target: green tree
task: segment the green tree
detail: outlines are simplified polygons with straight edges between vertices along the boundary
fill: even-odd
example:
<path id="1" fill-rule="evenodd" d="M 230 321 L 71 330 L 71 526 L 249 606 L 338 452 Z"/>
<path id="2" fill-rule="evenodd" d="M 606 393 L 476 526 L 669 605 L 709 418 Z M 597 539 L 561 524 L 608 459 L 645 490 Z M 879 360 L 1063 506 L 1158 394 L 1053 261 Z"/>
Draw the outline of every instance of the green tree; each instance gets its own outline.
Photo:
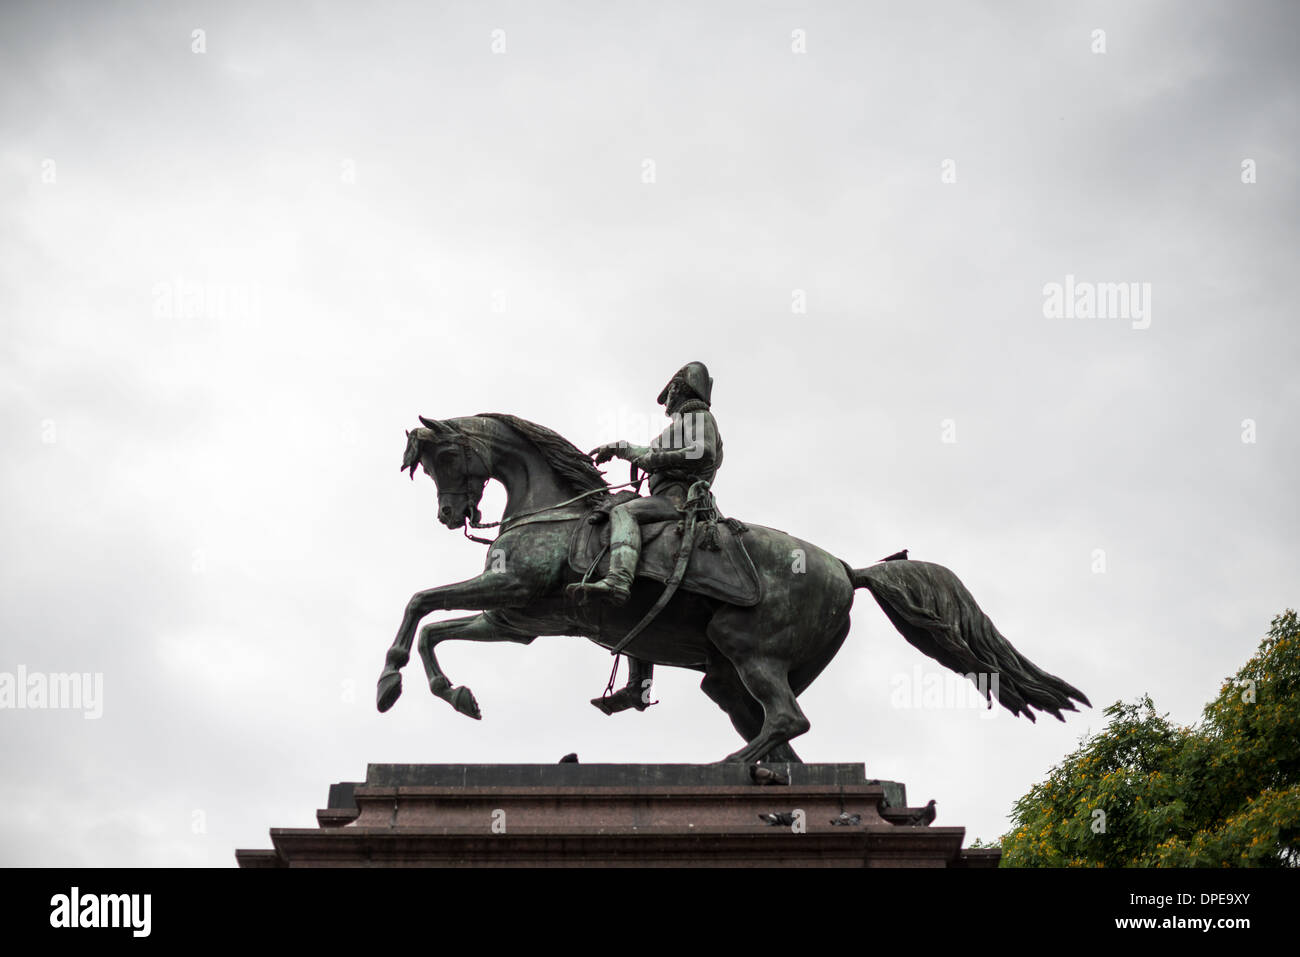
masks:
<path id="1" fill-rule="evenodd" d="M 1205 707 L 1199 725 L 1178 727 L 1157 711 L 1149 695 L 1131 704 L 1117 702 L 1105 709 L 1107 728 L 1088 739 L 1017 803 L 1012 812 L 1012 830 L 1002 838 L 1003 866 L 1300 866 L 1300 621 L 1292 609 L 1274 619 L 1256 654 L 1220 688 L 1218 696 Z"/>

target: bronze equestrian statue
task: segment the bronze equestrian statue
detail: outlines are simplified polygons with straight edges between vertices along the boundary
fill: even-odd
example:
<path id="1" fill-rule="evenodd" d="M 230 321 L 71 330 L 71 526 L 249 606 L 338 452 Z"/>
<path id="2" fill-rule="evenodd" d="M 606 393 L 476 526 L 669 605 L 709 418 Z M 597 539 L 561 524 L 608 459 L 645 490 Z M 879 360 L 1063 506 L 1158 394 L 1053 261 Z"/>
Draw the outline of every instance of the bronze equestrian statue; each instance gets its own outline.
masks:
<path id="1" fill-rule="evenodd" d="M 721 462 L 721 440 L 709 408 L 712 383 L 702 363 L 689 363 L 659 395 L 674 424 L 647 448 L 611 442 L 586 455 L 553 431 L 514 416 L 492 413 L 442 420 L 420 419 L 424 427 L 409 431 L 401 468 L 412 475 L 419 466 L 436 482 L 439 520 L 451 530 L 482 528 L 478 505 L 489 478 L 505 486 L 507 501 L 481 576 L 415 593 L 408 604 L 377 685 L 377 709 L 387 712 L 401 694 L 401 673 L 415 641 L 433 693 L 472 719 L 482 717 L 473 693 L 444 676 L 434 650 L 444 640 L 532 642 L 538 636 L 575 635 L 630 656 L 634 676 L 611 711 L 645 704 L 642 691 L 654 664 L 702 671 L 702 690 L 725 711 L 745 744 L 724 761 L 799 762 L 789 742 L 811 726 L 796 700 L 838 652 L 848 633 L 855 589 L 866 588 L 907 641 L 945 666 L 972 679 L 990 700 L 1034 721 L 1033 708 L 1063 719 L 1061 712 L 1089 702 L 1082 692 L 1021 656 L 987 618 L 959 579 L 945 567 L 897 555 L 863 569 L 787 533 L 720 517 L 708 488 Z M 649 496 L 614 492 L 594 465 L 618 455 L 649 474 Z M 452 609 L 476 611 L 470 616 L 434 622 L 415 630 L 428 613 Z"/>

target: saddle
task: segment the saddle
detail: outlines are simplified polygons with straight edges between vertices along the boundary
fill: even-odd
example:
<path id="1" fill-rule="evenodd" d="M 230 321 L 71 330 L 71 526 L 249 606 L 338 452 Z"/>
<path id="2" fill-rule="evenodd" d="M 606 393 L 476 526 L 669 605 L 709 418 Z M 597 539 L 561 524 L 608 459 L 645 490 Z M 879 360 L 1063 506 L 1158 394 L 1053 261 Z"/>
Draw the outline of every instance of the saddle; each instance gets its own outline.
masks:
<path id="1" fill-rule="evenodd" d="M 680 589 L 743 607 L 756 605 L 762 597 L 758 573 L 744 545 L 741 532 L 734 530 L 740 524 L 723 520 L 714 525 L 701 523 L 694 526 L 694 545 Z M 606 503 L 591 516 L 594 521 L 580 521 L 571 539 L 568 559 L 570 567 L 577 573 L 596 581 L 608 574 L 610 526 L 606 519 L 611 506 L 627 499 L 621 495 Z M 642 546 L 636 576 L 666 583 L 673 573 L 682 539 L 681 522 L 671 520 L 640 525 Z"/>

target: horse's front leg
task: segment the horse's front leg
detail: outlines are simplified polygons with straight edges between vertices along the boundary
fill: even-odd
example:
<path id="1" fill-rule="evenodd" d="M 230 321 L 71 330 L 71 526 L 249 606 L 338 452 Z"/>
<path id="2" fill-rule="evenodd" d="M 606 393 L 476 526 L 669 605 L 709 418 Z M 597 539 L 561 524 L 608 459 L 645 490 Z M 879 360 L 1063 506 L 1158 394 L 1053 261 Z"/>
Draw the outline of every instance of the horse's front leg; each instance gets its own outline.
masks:
<path id="1" fill-rule="evenodd" d="M 510 641 L 525 644 L 531 643 L 536 636 L 505 631 L 491 623 L 487 615 L 481 614 L 475 616 L 432 622 L 420 628 L 417 648 L 424 665 L 432 693 L 448 702 L 460 713 L 475 719 L 481 719 L 481 713 L 473 693 L 465 686 L 453 686 L 441 669 L 434 650 L 437 644 L 446 640 L 464 640 L 482 642 Z"/>
<path id="2" fill-rule="evenodd" d="M 400 669 L 407 664 L 416 628 L 422 618 L 434 611 L 455 609 L 480 610 L 524 604 L 533 590 L 528 584 L 503 572 L 489 571 L 470 580 L 417 592 L 408 603 L 395 638 L 387 653 L 385 666 L 378 681 L 376 705 L 381 713 L 390 709 L 402 692 Z"/>

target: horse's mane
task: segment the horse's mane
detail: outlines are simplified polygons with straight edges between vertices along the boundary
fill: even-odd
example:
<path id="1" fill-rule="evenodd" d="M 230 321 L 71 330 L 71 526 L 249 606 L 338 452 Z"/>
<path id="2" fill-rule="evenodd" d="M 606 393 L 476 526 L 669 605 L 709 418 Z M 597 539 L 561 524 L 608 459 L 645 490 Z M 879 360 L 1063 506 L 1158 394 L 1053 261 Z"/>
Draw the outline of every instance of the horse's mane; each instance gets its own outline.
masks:
<path id="1" fill-rule="evenodd" d="M 575 493 L 608 487 L 600 471 L 596 469 L 590 458 L 570 442 L 552 430 L 515 416 L 502 413 L 480 413 L 479 417 L 496 420 L 508 426 L 530 441 L 542 454 L 547 462 L 562 480 L 570 486 Z"/>

